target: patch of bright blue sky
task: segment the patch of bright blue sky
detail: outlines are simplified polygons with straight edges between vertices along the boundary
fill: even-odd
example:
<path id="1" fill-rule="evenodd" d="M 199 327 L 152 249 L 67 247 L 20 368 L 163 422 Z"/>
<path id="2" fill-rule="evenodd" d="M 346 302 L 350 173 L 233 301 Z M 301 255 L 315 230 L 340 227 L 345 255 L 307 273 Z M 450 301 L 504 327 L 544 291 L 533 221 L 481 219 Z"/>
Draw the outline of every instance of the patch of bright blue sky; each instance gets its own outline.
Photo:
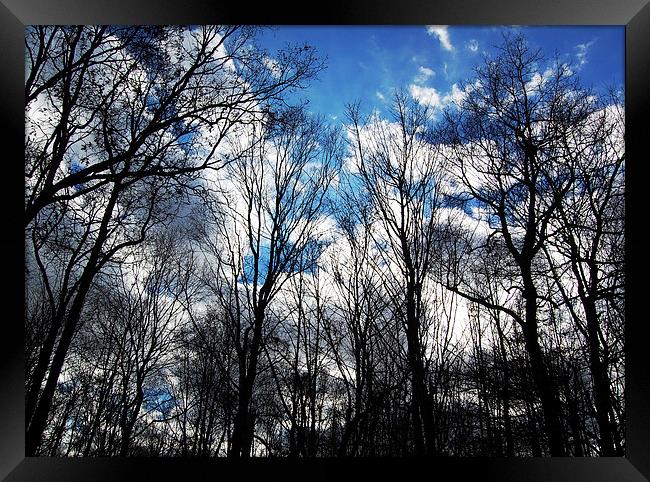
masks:
<path id="1" fill-rule="evenodd" d="M 272 52 L 291 44 L 309 44 L 327 59 L 327 68 L 304 90 L 298 93 L 297 98 L 309 100 L 309 111 L 322 114 L 331 120 L 344 121 L 345 103 L 361 101 L 365 111 L 375 108 L 384 111 L 395 88 L 407 88 L 415 83 L 423 87 L 433 87 L 442 96 L 451 91 L 453 83 L 471 82 L 474 67 L 482 61 L 482 54 L 493 55 L 505 29 L 520 31 L 525 35 L 531 47 L 540 49 L 551 59 L 557 52 L 561 60 L 569 62 L 584 84 L 601 92 L 611 86 L 622 89 L 624 82 L 624 28 L 620 26 L 563 26 L 543 27 L 447 26 L 448 44 L 426 30 L 424 26 L 281 26 L 262 33 L 259 39 L 262 46 Z"/>
<path id="2" fill-rule="evenodd" d="M 174 397 L 165 387 L 153 387 L 151 388 L 145 388 L 144 391 L 145 399 L 143 404 L 145 410 L 150 411 L 156 410 L 158 413 L 157 419 L 161 420 L 168 417 L 175 405 Z"/>

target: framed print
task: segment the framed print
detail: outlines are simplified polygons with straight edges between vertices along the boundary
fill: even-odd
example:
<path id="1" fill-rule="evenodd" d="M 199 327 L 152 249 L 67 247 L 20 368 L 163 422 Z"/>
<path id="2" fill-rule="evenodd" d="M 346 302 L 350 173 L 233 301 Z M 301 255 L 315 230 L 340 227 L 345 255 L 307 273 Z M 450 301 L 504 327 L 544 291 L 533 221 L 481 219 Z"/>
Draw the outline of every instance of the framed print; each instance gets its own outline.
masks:
<path id="1" fill-rule="evenodd" d="M 62 480 L 211 479 L 220 474 L 267 476 L 270 472 L 334 477 L 348 471 L 442 475 L 471 480 L 646 480 L 650 477 L 646 332 L 643 222 L 650 7 L 645 0 L 559 2 L 371 2 L 335 3 L 311 11 L 268 4 L 258 8 L 201 1 L 59 2 L 3 0 L 1 7 L 6 184 L 2 192 L 9 223 L 4 233 L 6 330 L 2 349 L 1 474 L 7 480 Z"/>

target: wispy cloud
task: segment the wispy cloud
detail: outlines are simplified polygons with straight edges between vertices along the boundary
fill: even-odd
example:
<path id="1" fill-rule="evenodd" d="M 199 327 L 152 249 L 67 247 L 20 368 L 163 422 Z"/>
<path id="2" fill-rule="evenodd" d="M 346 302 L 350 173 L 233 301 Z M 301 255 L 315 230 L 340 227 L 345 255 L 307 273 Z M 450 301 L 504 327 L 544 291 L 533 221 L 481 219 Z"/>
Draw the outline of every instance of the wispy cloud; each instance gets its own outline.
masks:
<path id="1" fill-rule="evenodd" d="M 451 52 L 454 48 L 451 43 L 448 30 L 448 26 L 442 26 L 428 25 L 427 30 L 428 34 L 437 37 L 441 44 L 444 49 Z"/>
<path id="2" fill-rule="evenodd" d="M 586 43 L 579 44 L 575 47 L 577 51 L 576 57 L 578 61 L 578 66 L 581 67 L 588 63 L 587 56 L 588 52 L 590 48 L 598 39 L 594 39 Z"/>
<path id="3" fill-rule="evenodd" d="M 387 99 L 385 97 L 381 92 L 377 91 L 376 91 L 376 95 L 379 100 L 383 102 Z"/>
<path id="4" fill-rule="evenodd" d="M 558 64 L 548 67 L 543 73 L 537 72 L 534 73 L 530 81 L 525 84 L 525 89 L 528 95 L 535 95 L 539 93 L 539 89 L 545 85 L 547 81 L 553 77 L 558 72 L 563 76 L 567 77 L 573 73 L 568 64 L 564 63 L 562 64 Z"/>
<path id="5" fill-rule="evenodd" d="M 274 78 L 280 78 L 282 75 L 282 69 L 280 63 L 274 59 L 266 56 L 263 60 L 264 65 L 271 73 Z"/>
<path id="6" fill-rule="evenodd" d="M 420 83 L 424 82 L 428 79 L 433 76 L 435 76 L 435 71 L 430 68 L 422 66 L 421 65 L 418 69 L 418 73 L 414 80 L 416 83 Z"/>
<path id="7" fill-rule="evenodd" d="M 466 48 L 470 51 L 474 53 L 476 53 L 477 52 L 479 48 L 479 44 L 477 40 L 473 39 L 470 39 L 466 44 Z"/>
<path id="8" fill-rule="evenodd" d="M 460 106 L 467 95 L 467 91 L 460 89 L 456 83 L 454 83 L 450 92 L 442 98 L 443 107 L 453 104 L 457 106 Z"/>

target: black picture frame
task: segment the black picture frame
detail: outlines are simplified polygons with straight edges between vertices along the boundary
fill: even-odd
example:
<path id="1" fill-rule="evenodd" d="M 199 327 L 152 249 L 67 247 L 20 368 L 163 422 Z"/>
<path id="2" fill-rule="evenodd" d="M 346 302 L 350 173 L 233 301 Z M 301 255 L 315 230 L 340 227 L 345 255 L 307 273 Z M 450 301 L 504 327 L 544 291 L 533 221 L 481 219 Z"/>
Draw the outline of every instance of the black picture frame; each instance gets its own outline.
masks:
<path id="1" fill-rule="evenodd" d="M 422 472 L 424 478 L 441 478 L 443 471 L 453 474 L 453 479 L 488 480 L 642 481 L 650 479 L 650 385 L 646 310 L 642 302 L 646 291 L 643 236 L 645 171 L 648 131 L 646 120 L 650 82 L 650 4 L 645 0 L 448 0 L 425 3 L 421 0 L 377 1 L 332 1 L 317 5 L 282 5 L 272 1 L 259 5 L 211 0 L 0 0 L 0 116 L 5 139 L 2 150 L 2 211 L 5 222 L 0 237 L 4 263 L 3 316 L 0 357 L 0 476 L 9 481 L 41 481 L 136 480 L 196 480 L 224 478 L 226 469 L 245 477 L 251 470 L 259 476 L 286 475 L 341 477 L 348 470 L 371 470 L 403 478 Z M 387 459 L 324 459 L 293 462 L 267 459 L 252 460 L 244 464 L 222 459 L 125 458 L 66 458 L 24 457 L 24 241 L 22 233 L 24 173 L 19 160 L 24 157 L 24 26 L 35 24 L 205 24 L 209 23 L 288 24 L 378 24 L 621 25 L 625 26 L 626 68 L 625 72 L 626 132 L 626 267 L 626 457 L 616 458 L 528 458 L 506 459 L 483 458 Z"/>

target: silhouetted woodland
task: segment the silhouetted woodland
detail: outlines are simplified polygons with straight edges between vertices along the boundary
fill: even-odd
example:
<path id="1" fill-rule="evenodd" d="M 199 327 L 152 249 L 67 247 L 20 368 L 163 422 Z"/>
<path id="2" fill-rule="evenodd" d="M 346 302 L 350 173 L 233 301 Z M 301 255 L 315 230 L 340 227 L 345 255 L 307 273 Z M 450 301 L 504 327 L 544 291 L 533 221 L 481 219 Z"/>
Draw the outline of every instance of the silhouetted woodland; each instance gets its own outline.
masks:
<path id="1" fill-rule="evenodd" d="M 347 105 L 347 119 L 337 126 L 311 113 L 295 98 L 326 65 L 311 47 L 298 44 L 270 54 L 256 43 L 257 27 L 194 27 L 37 26 L 26 29 L 25 268 L 26 454 L 58 456 L 191 456 L 270 457 L 447 455 L 466 456 L 622 456 L 624 452 L 624 117 L 622 93 L 587 89 L 570 66 L 531 47 L 522 35 L 505 35 L 496 55 L 484 58 L 447 108 L 417 102 L 404 91 L 396 91 L 389 110 L 379 113 L 359 103 Z"/>

